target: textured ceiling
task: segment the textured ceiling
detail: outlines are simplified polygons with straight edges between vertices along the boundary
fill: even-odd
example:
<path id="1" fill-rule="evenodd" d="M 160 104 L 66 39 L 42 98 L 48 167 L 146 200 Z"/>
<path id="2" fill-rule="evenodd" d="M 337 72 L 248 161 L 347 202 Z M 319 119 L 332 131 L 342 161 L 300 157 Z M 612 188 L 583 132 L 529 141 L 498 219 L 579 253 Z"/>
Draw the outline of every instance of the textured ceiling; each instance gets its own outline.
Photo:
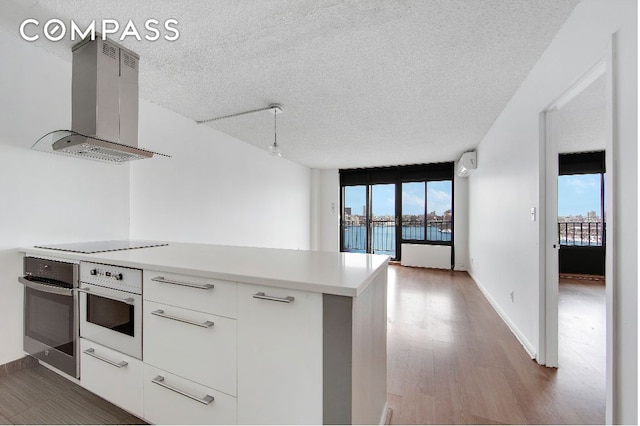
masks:
<path id="1" fill-rule="evenodd" d="M 579 0 L 397 0 L 345 1 L 329 0 L 217 1 L 45 0 L 1 0 L 0 25 L 16 35 L 19 24 L 26 17 L 71 19 L 83 25 L 94 19 L 113 18 L 123 23 L 131 18 L 141 29 L 146 18 L 177 19 L 181 37 L 176 42 L 124 40 L 123 44 L 141 55 L 140 96 L 195 120 L 200 120 L 280 103 L 285 111 L 278 116 L 278 141 L 286 158 L 304 165 L 319 168 L 354 167 L 448 161 L 478 144 L 566 19 Z M 273 114 L 265 112 L 207 124 L 265 150 L 273 139 Z M 70 40 L 55 43 L 38 40 L 37 45 L 70 60 Z"/>

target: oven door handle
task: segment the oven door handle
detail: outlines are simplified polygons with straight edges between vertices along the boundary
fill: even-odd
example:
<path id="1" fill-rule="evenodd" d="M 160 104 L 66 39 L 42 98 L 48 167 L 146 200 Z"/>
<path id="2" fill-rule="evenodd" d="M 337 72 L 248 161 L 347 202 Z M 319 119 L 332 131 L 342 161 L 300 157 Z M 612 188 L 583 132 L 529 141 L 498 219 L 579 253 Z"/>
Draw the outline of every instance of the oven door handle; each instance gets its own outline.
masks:
<path id="1" fill-rule="evenodd" d="M 17 280 L 26 287 L 28 287 L 38 291 L 66 296 L 73 296 L 73 289 L 61 287 L 54 286 L 42 283 L 36 281 L 32 281 L 20 276 Z"/>
<path id="2" fill-rule="evenodd" d="M 131 305 L 135 305 L 135 299 L 131 297 L 127 298 L 120 298 L 94 292 L 92 292 L 90 288 L 86 287 L 82 288 L 80 288 L 76 290 L 80 293 L 84 293 L 113 300 Z"/>

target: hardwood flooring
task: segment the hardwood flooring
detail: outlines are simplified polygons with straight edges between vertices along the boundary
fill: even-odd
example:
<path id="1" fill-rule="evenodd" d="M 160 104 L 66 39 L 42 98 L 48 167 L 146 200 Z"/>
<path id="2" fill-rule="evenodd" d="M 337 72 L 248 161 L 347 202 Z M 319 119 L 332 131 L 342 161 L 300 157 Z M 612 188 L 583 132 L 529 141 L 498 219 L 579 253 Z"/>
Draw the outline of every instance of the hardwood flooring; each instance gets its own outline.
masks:
<path id="1" fill-rule="evenodd" d="M 145 424 L 141 420 L 135 417 L 66 379 L 39 365 L 34 367 L 13 372 L 0 378 L 0 424 Z"/>
<path id="2" fill-rule="evenodd" d="M 585 306 L 596 303 L 596 294 L 591 287 L 583 292 L 579 284 L 561 288 L 560 306 L 561 338 L 560 369 L 552 369 L 540 366 L 530 358 L 466 273 L 391 266 L 389 274 L 388 297 L 388 400 L 393 412 L 391 424 L 604 424 L 604 375 L 590 365 L 600 361 L 587 360 L 587 335 L 596 336 L 594 345 L 598 345 L 599 333 L 592 332 L 596 321 L 584 321 Z"/>

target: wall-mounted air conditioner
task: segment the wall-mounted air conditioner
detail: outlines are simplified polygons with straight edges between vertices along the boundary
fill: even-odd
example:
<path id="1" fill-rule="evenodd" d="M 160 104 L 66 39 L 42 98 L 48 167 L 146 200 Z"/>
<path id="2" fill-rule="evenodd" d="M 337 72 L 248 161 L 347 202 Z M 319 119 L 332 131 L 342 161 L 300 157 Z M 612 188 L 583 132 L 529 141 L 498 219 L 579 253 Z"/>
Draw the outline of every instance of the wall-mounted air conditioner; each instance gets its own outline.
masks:
<path id="1" fill-rule="evenodd" d="M 468 177 L 477 167 L 477 157 L 475 151 L 470 151 L 472 152 L 467 152 L 463 154 L 457 163 L 456 172 L 459 177 Z"/>

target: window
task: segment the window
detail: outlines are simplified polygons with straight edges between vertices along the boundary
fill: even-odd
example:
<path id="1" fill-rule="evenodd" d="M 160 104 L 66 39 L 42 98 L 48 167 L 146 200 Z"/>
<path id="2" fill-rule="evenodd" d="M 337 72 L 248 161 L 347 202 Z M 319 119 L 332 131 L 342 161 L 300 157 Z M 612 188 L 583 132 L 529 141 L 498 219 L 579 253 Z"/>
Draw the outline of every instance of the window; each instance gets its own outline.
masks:
<path id="1" fill-rule="evenodd" d="M 425 242 L 451 244 L 453 232 L 452 219 L 452 180 L 443 180 L 441 181 L 402 182 L 402 241 L 409 242 Z"/>
<path id="2" fill-rule="evenodd" d="M 453 191 L 454 163 L 448 162 L 359 169 L 340 169 L 341 200 L 340 243 L 342 252 L 376 253 L 389 255 L 395 260 L 401 260 L 402 243 L 442 245 L 453 246 Z"/>
<path id="3" fill-rule="evenodd" d="M 604 218 L 602 214 L 604 179 L 604 174 L 598 174 L 585 174 L 563 175 L 558 177 L 558 239 L 560 244 L 564 246 L 603 246 Z"/>

